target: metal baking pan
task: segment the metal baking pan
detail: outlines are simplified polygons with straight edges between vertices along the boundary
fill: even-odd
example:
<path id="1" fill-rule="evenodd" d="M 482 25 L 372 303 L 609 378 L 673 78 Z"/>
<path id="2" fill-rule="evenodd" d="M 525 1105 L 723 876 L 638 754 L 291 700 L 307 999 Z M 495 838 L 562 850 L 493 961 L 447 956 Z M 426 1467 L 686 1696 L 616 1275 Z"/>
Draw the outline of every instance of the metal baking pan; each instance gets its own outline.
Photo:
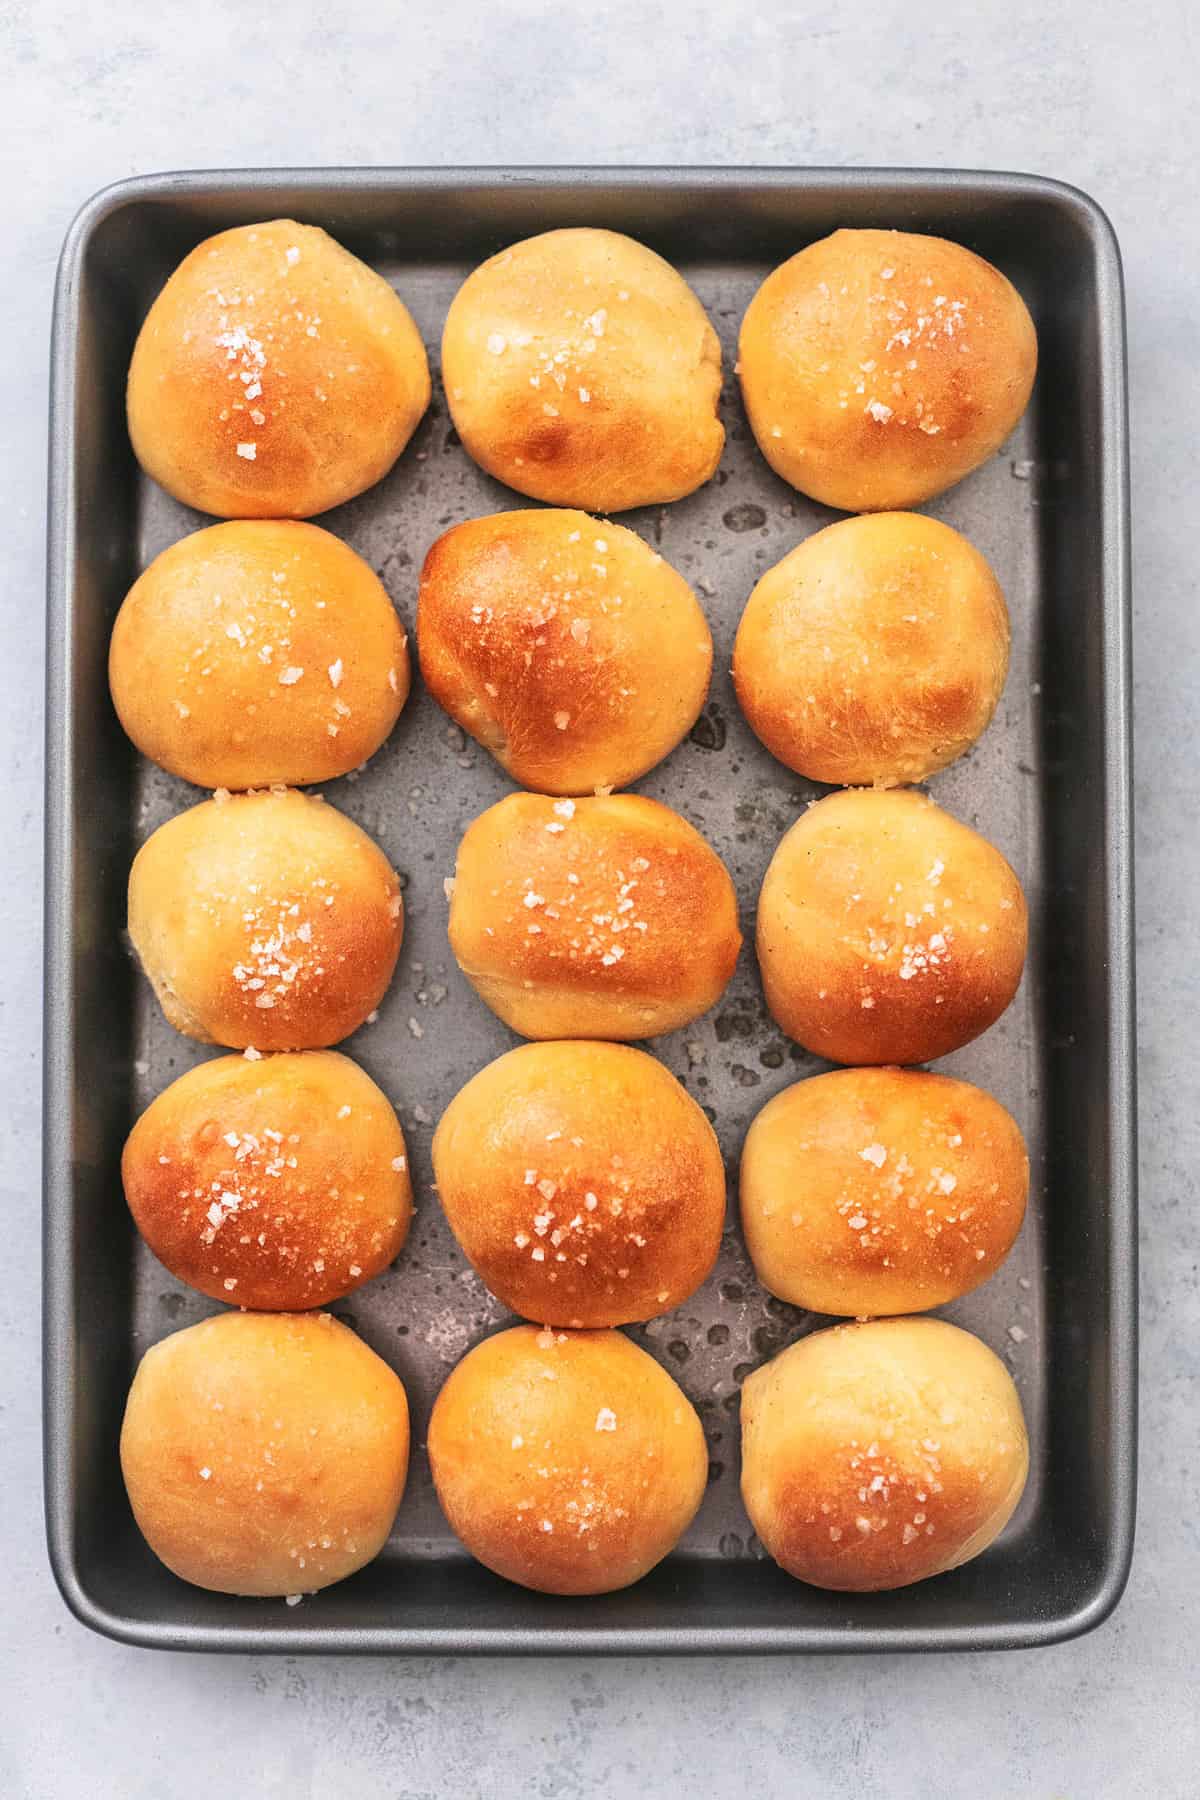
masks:
<path id="1" fill-rule="evenodd" d="M 1079 191 L 1029 176 L 872 170 L 373 170 L 160 175 L 120 184 L 91 200 L 71 227 L 62 258 L 54 323 L 49 561 L 48 832 L 45 1166 L 45 1446 L 49 1553 L 66 1602 L 87 1625 L 136 1645 L 197 1649 L 427 1653 L 971 1649 L 1051 1643 L 1096 1626 L 1118 1601 L 1131 1557 L 1135 1480 L 1135 1222 L 1127 440 L 1121 270 L 1110 225 Z M 125 590 L 153 553 L 202 522 L 139 475 L 123 424 L 124 377 L 139 320 L 174 263 L 209 232 L 282 214 L 323 226 L 397 283 L 435 358 L 447 302 L 470 267 L 507 242 L 555 225 L 592 223 L 633 233 L 682 267 L 725 343 L 727 448 L 715 480 L 682 503 L 624 516 L 698 587 L 718 647 L 711 699 L 689 740 L 639 786 L 691 818 L 731 866 L 749 944 L 715 1012 L 652 1046 L 715 1119 L 731 1176 L 731 1219 L 715 1275 L 679 1312 L 631 1332 L 676 1375 L 701 1411 L 711 1448 L 707 1500 L 678 1551 L 634 1589 L 598 1599 L 545 1598 L 507 1584 L 472 1562 L 451 1537 L 435 1503 L 422 1441 L 433 1396 L 456 1359 L 503 1316 L 456 1251 L 431 1187 L 431 1127 L 463 1079 L 515 1041 L 469 990 L 448 955 L 442 883 L 464 825 L 510 785 L 417 686 L 391 740 L 360 777 L 331 784 L 330 796 L 378 838 L 406 877 L 408 929 L 396 980 L 378 1019 L 347 1046 L 397 1102 L 412 1152 L 419 1213 L 399 1264 L 336 1310 L 403 1375 L 414 1409 L 410 1484 L 391 1541 L 372 1567 L 300 1605 L 226 1598 L 183 1585 L 158 1564 L 135 1531 L 118 1470 L 118 1428 L 133 1367 L 151 1342 L 215 1309 L 173 1281 L 138 1240 L 122 1201 L 118 1163 L 124 1133 L 151 1096 L 207 1052 L 168 1029 L 123 943 L 126 874 L 135 848 L 155 825 L 198 795 L 137 759 L 117 726 L 105 682 L 109 627 Z M 783 1576 L 752 1536 L 738 1497 L 738 1385 L 747 1371 L 815 1323 L 756 1286 L 735 1225 L 736 1160 L 749 1119 L 776 1090 L 819 1066 L 772 1027 L 749 946 L 758 885 L 775 844 L 813 790 L 768 757 L 738 715 L 727 670 L 734 628 L 754 578 L 831 515 L 776 480 L 750 439 L 731 374 L 738 321 L 760 278 L 795 249 L 842 224 L 903 227 L 955 237 L 999 264 L 1023 290 L 1040 331 L 1041 367 L 1031 411 L 997 457 L 929 509 L 965 532 L 996 565 L 1014 614 L 1014 663 L 999 714 L 977 750 L 931 783 L 936 797 L 1001 845 L 1031 896 L 1032 952 L 1020 997 L 996 1028 L 942 1066 L 994 1091 L 1026 1129 L 1034 1168 L 1030 1217 L 1012 1257 L 988 1286 L 947 1311 L 1008 1357 L 1030 1420 L 1033 1470 L 1022 1506 L 998 1545 L 969 1566 L 914 1588 L 873 1597 L 823 1593 Z M 390 477 L 325 520 L 377 568 L 409 625 L 423 552 L 451 522 L 523 502 L 481 473 L 459 447 L 437 390 L 429 416 Z"/>

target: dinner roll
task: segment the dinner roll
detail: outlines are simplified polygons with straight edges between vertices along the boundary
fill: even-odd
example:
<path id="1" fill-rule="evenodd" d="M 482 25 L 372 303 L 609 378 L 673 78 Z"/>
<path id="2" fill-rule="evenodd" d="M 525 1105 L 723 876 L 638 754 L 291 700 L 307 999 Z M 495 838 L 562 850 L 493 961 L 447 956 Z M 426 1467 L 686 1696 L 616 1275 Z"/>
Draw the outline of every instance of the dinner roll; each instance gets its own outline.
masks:
<path id="1" fill-rule="evenodd" d="M 175 1276 L 214 1298 L 245 1308 L 300 1311 L 329 1303 L 379 1274 L 397 1255 L 407 1235 L 413 1205 L 403 1137 L 393 1107 L 373 1081 L 348 1058 L 333 1052 L 312 1051 L 248 1061 L 242 1056 L 219 1057 L 188 1071 L 157 1097 L 132 1129 L 121 1160 L 125 1194 L 137 1227 L 155 1255 Z"/>
<path id="2" fill-rule="evenodd" d="M 671 1551 L 697 1511 L 707 1481 L 707 1450 L 699 1417 L 679 1387 L 654 1359 L 616 1331 L 560 1333 L 526 1324 L 485 1339 L 460 1361 L 438 1395 L 428 1429 L 428 1453 L 438 1497 L 453 1531 L 480 1562 L 514 1583 L 551 1594 L 593 1594 L 624 1588 L 639 1579 Z"/>
<path id="3" fill-rule="evenodd" d="M 705 840 L 680 816 L 657 802 L 631 795 L 558 800 L 514 793 L 472 822 L 459 846 L 450 904 L 449 939 L 458 964 L 487 1005 L 511 1028 L 527 1038 L 586 1037 L 640 1039 L 673 1030 L 712 1007 L 732 975 L 741 941 L 733 886 L 725 867 Z"/>
<path id="4" fill-rule="evenodd" d="M 784 1032 L 815 1054 L 845 1064 L 920 1063 L 948 1054 L 986 1030 L 1008 1006 L 1019 984 L 1026 950 L 1027 910 L 1020 882 L 997 848 L 915 790 L 855 790 L 834 794 L 810 806 L 779 844 L 763 882 L 758 909 L 757 948 L 768 1008 Z"/>
<path id="5" fill-rule="evenodd" d="M 410 314 L 386 281 L 320 229 L 284 219 L 228 229 L 200 243 L 179 265 L 151 306 L 135 344 L 127 389 L 128 424 L 135 454 L 145 470 L 175 497 L 198 510 L 226 517 L 306 517 L 340 504 L 382 479 L 400 454 L 429 403 L 431 389 L 426 353 Z"/>
<path id="6" fill-rule="evenodd" d="M 292 521 L 252 520 L 216 525 L 185 538 L 161 553 L 136 581 L 118 613 L 110 647 L 109 674 L 113 700 L 123 727 L 140 751 L 167 770 L 201 786 L 230 788 L 323 782 L 346 773 L 368 759 L 391 732 L 410 687 L 407 641 L 389 597 L 373 571 L 347 546 L 319 527 Z"/>
<path id="7" fill-rule="evenodd" d="M 317 797 L 279 789 L 236 796 L 221 793 L 165 822 L 144 844 L 134 860 L 129 881 L 129 935 L 170 1024 L 191 1037 L 239 1048 L 274 1050 L 326 1047 L 360 1027 L 385 994 L 399 953 L 403 929 L 400 882 L 381 851 L 357 825 Z"/>
<path id="8" fill-rule="evenodd" d="M 779 760 L 813 781 L 836 784 L 883 786 L 920 781 L 960 756 L 984 731 L 1000 698 L 1008 668 L 1010 632 L 1005 598 L 988 563 L 959 533 L 935 520 L 913 513 L 881 513 L 840 521 L 808 538 L 760 578 L 742 617 L 735 644 L 733 670 L 739 703 L 753 731 Z"/>
<path id="9" fill-rule="evenodd" d="M 489 474 L 533 498 L 604 513 L 679 499 L 707 481 L 716 469 L 725 436 L 717 415 L 721 370 L 719 341 L 695 295 L 669 263 L 635 240 L 611 231 L 577 228 L 554 230 L 518 243 L 477 267 L 456 294 L 447 315 L 442 342 L 443 373 L 450 412 L 465 449 Z"/>
<path id="10" fill-rule="evenodd" d="M 485 1283 L 511 1310 L 535 1321 L 573 1327 L 599 1327 L 648 1319 L 676 1307 L 704 1281 L 716 1260 L 725 1214 L 725 1172 L 715 1133 L 701 1109 L 671 1074 L 648 1054 L 625 1045 L 580 1041 L 524 1045 L 499 1058 L 467 1082 L 442 1116 L 433 1143 L 434 1173 L 441 1201 L 458 1242 Z"/>
<path id="11" fill-rule="evenodd" d="M 345 1578 L 372 1560 L 385 1543 L 404 1491 L 409 1449 L 408 1409 L 404 1387 L 390 1368 L 354 1334 L 327 1314 L 233 1313 L 220 1314 L 162 1340 L 143 1356 L 130 1390 L 120 1441 L 121 1464 L 134 1516 L 153 1553 L 177 1575 L 203 1588 L 236 1595 L 283 1596 L 318 1590 Z"/>
<path id="12" fill-rule="evenodd" d="M 760 1283 L 778 1297 L 810 1311 L 859 1317 L 914 1312 L 943 1305 L 976 1288 L 996 1270 L 1014 1243 L 1024 1217 L 1029 1177 L 1028 1157 L 1020 1130 L 1008 1112 L 991 1096 L 970 1084 L 935 1074 L 887 1067 L 840 1070 L 799 1082 L 777 1095 L 758 1113 L 747 1134 L 741 1162 L 740 1203 L 746 1243 Z"/>
<path id="13" fill-rule="evenodd" d="M 685 580 L 633 532 L 570 510 L 538 509 L 497 514 L 456 526 L 436 541 L 427 557 L 421 579 L 418 617 L 419 657 L 427 686 L 455 721 L 485 746 L 520 784 L 540 792 L 575 795 L 627 784 L 661 761 L 691 729 L 703 704 L 711 671 L 712 641 L 704 615 Z"/>
<path id="14" fill-rule="evenodd" d="M 1029 1460 L 1027 1434 L 1017 1391 L 1004 1365 L 978 1338 L 944 1321 L 920 1317 L 839 1326 L 806 1336 L 749 1376 L 742 1389 L 742 1495 L 754 1529 L 773 1559 L 790 1574 L 815 1586 L 842 1591 L 872 1591 L 902 1587 L 957 1567 L 984 1551 L 1008 1523 L 1024 1490 Z"/>
<path id="15" fill-rule="evenodd" d="M 994 453 L 1025 411 L 1037 367 L 1036 329 L 1020 295 L 1000 271 L 959 244 L 932 236 L 894 231 L 843 229 L 797 253 L 768 276 L 750 303 L 739 336 L 739 370 L 746 409 L 759 447 L 776 473 L 808 496 L 834 508 L 857 511 L 910 507 L 930 498 L 964 477 Z"/>

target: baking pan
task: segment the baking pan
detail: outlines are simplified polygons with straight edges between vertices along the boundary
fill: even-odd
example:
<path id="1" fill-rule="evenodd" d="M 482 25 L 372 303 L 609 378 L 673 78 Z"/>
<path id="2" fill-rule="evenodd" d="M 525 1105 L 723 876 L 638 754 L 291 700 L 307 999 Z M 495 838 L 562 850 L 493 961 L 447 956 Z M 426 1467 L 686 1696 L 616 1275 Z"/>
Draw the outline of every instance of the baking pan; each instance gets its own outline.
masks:
<path id="1" fill-rule="evenodd" d="M 565 1652 L 960 1649 L 1046 1644 L 1094 1627 L 1118 1601 L 1131 1556 L 1135 1479 L 1134 1065 L 1130 858 L 1128 504 L 1122 296 L 1118 248 L 1102 212 L 1077 190 L 1025 175 L 846 170 L 379 170 L 157 175 L 110 188 L 83 208 L 63 250 L 54 323 L 50 505 L 45 1210 L 46 1493 L 50 1558 L 68 1605 L 90 1627 L 143 1646 L 260 1651 Z M 725 343 L 727 448 L 716 479 L 682 503 L 624 516 L 697 586 L 718 646 L 711 698 L 689 741 L 638 786 L 679 809 L 711 839 L 735 876 L 749 945 L 715 1012 L 652 1046 L 714 1118 L 730 1173 L 731 1219 L 715 1275 L 681 1310 L 630 1333 L 671 1370 L 702 1412 L 712 1458 L 706 1502 L 677 1552 L 633 1590 L 594 1599 L 548 1598 L 508 1585 L 468 1559 L 438 1513 L 422 1444 L 432 1397 L 457 1357 L 503 1317 L 454 1246 L 430 1183 L 432 1125 L 464 1078 L 515 1041 L 459 977 L 447 950 L 443 885 L 463 826 L 510 787 L 490 758 L 452 726 L 418 685 L 389 744 L 359 776 L 330 784 L 331 797 L 379 839 L 405 878 L 409 926 L 395 983 L 378 1017 L 346 1046 L 396 1100 L 410 1144 L 419 1211 L 396 1267 L 334 1310 L 400 1371 L 414 1407 L 410 1485 L 389 1546 L 368 1570 L 302 1604 L 224 1598 L 183 1585 L 154 1560 L 132 1524 L 117 1464 L 120 1415 L 136 1359 L 153 1341 L 216 1308 L 172 1280 L 136 1237 L 122 1199 L 117 1161 L 126 1129 L 151 1096 L 207 1052 L 167 1028 L 123 941 L 126 872 L 137 844 L 197 794 L 134 756 L 110 708 L 105 674 L 109 627 L 127 586 L 154 553 L 202 521 L 139 475 L 123 425 L 124 378 L 138 323 L 175 261 L 211 231 L 282 214 L 325 227 L 397 284 L 435 357 L 448 299 L 470 267 L 508 241 L 555 225 L 595 224 L 636 234 L 682 267 Z M 868 1596 L 823 1593 L 784 1577 L 752 1536 L 738 1497 L 738 1388 L 745 1373 L 816 1322 L 756 1286 L 734 1225 L 737 1159 L 748 1120 L 776 1090 L 819 1066 L 772 1027 L 749 946 L 757 888 L 775 844 L 814 790 L 769 758 L 738 716 L 727 669 L 736 620 L 756 575 L 832 516 L 776 479 L 751 442 L 730 373 L 739 318 L 762 275 L 797 248 L 844 223 L 948 234 L 998 263 L 1021 287 L 1040 330 L 1041 368 L 1031 411 L 997 457 L 929 509 L 965 532 L 996 565 L 1014 614 L 1014 663 L 999 714 L 978 748 L 930 784 L 937 798 L 997 842 L 1022 875 L 1031 901 L 1032 952 L 1020 997 L 996 1028 L 941 1066 L 992 1089 L 1025 1127 L 1034 1167 L 1030 1217 L 1014 1254 L 989 1285 L 948 1310 L 1008 1358 L 1030 1419 L 1033 1470 L 1022 1506 L 998 1545 L 963 1569 L 906 1591 Z M 423 552 L 451 522 L 521 502 L 465 457 L 437 392 L 430 413 L 389 478 L 325 519 L 378 569 L 409 626 Z"/>

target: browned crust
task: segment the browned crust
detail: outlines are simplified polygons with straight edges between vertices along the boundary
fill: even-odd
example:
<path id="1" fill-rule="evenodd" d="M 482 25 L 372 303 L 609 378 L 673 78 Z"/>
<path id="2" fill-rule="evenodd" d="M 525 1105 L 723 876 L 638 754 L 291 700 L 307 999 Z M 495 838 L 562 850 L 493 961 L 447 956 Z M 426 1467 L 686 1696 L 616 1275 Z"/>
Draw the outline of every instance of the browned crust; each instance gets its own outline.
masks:
<path id="1" fill-rule="evenodd" d="M 427 1446 L 437 1495 L 452 1529 L 476 1558 L 508 1580 L 546 1593 L 575 1594 L 609 1592 L 637 1581 L 672 1549 L 699 1506 L 707 1477 L 707 1455 L 700 1419 L 669 1374 L 617 1331 L 561 1333 L 523 1325 L 487 1339 L 460 1361 L 438 1396 L 430 1421 Z"/>
<path id="2" fill-rule="evenodd" d="M 945 1304 L 975 1288 L 993 1273 L 1013 1246 L 1024 1216 L 1029 1180 L 1028 1158 L 1019 1126 L 993 1097 L 968 1083 L 922 1071 L 868 1068 L 837 1071 L 797 1083 L 768 1102 L 751 1124 L 743 1149 L 740 1186 L 742 1223 L 758 1278 L 772 1293 L 811 1311 L 857 1317 L 912 1312 Z"/>
<path id="3" fill-rule="evenodd" d="M 386 1541 L 404 1490 L 409 1450 L 408 1406 L 401 1381 L 379 1357 L 329 1314 L 225 1313 L 168 1337 L 145 1354 L 132 1384 L 121 1434 L 121 1466 L 135 1518 L 153 1552 L 183 1580 L 223 1593 L 275 1596 L 314 1591 L 342 1579 L 370 1561 Z"/>
<path id="4" fill-rule="evenodd" d="M 485 262 L 468 277 L 448 310 L 442 341 L 443 374 L 451 413 L 466 450 L 493 476 L 540 500 L 605 513 L 682 498 L 709 479 L 716 469 L 725 436 L 716 412 L 721 380 L 719 340 L 694 294 L 675 270 L 643 245 L 614 232 L 566 228 L 524 240 Z"/>
<path id="5" fill-rule="evenodd" d="M 329 532 L 297 521 L 252 520 L 221 524 L 193 534 L 164 550 L 133 584 L 118 614 L 109 650 L 109 685 L 123 727 L 141 752 L 171 772 L 202 786 L 234 789 L 325 781 L 356 768 L 378 749 L 393 727 L 410 688 L 406 637 L 385 589 L 368 565 Z"/>
<path id="6" fill-rule="evenodd" d="M 229 230 L 204 241 L 183 260 L 153 303 L 135 345 L 128 381 L 128 423 L 135 451 L 144 468 L 173 495 L 199 510 L 227 517 L 308 517 L 341 503 L 378 481 L 398 458 L 428 404 L 431 390 L 426 354 L 409 313 L 385 281 L 318 228 L 277 220 Z"/>
<path id="7" fill-rule="evenodd" d="M 135 1224 L 154 1253 L 175 1276 L 214 1298 L 249 1309 L 297 1311 L 325 1305 L 378 1275 L 399 1252 L 407 1235 L 413 1203 L 404 1139 L 393 1108 L 372 1080 L 347 1058 L 332 1052 L 308 1052 L 249 1061 L 235 1055 L 209 1061 L 183 1075 L 154 1100 L 131 1131 L 122 1155 L 122 1181 Z"/>
<path id="8" fill-rule="evenodd" d="M 734 648 L 733 673 L 740 706 L 752 728 L 776 757 L 808 778 L 830 784 L 889 785 L 919 781 L 961 755 L 987 727 L 1002 692 L 1008 668 L 1010 628 L 1003 592 L 984 558 L 958 533 L 937 521 L 912 513 L 881 513 L 838 522 L 807 539 L 759 580 L 742 615 Z"/>
<path id="9" fill-rule="evenodd" d="M 799 252 L 769 275 L 747 309 L 739 340 L 739 370 L 745 404 L 759 447 L 778 474 L 823 504 L 860 512 L 918 505 L 962 478 L 996 450 L 1026 409 L 1036 370 L 1037 342 L 1032 320 L 1016 289 L 998 270 L 959 244 L 926 235 L 874 230 L 841 230 Z"/>
<path id="10" fill-rule="evenodd" d="M 698 1105 L 659 1062 L 630 1046 L 587 1041 L 524 1045 L 491 1063 L 463 1087 L 442 1116 L 432 1145 L 438 1193 L 459 1245 L 492 1292 L 526 1319 L 572 1327 L 601 1327 L 647 1319 L 670 1310 L 696 1290 L 715 1264 L 725 1214 L 725 1173 L 715 1133 Z"/>
<path id="11" fill-rule="evenodd" d="M 451 948 L 469 980 L 504 1021 L 527 1037 L 646 1038 L 696 1017 L 714 1003 L 730 979 L 740 946 L 734 891 L 728 873 L 705 839 L 670 809 L 636 795 L 556 801 L 520 793 L 497 803 L 470 826 L 459 847 L 449 924 Z"/>
<path id="12" fill-rule="evenodd" d="M 858 790 L 829 796 L 809 808 L 782 840 L 764 878 L 757 919 L 757 946 L 767 1005 L 782 1030 L 819 1056 L 845 1064 L 922 1063 L 942 1056 L 972 1040 L 999 1018 L 1015 994 L 1023 969 L 1028 929 L 1025 897 L 1015 874 L 997 848 L 913 789 L 882 791 Z"/>
<path id="13" fill-rule="evenodd" d="M 237 1048 L 272 1050 L 327 1047 L 353 1032 L 383 998 L 395 967 L 404 927 L 398 878 L 369 836 L 333 807 L 290 789 L 213 799 L 176 816 L 158 829 L 138 852 L 129 879 L 129 929 L 135 948 L 171 1023 L 191 1036 Z"/>
<path id="14" fill-rule="evenodd" d="M 436 700 L 525 786 L 538 792 L 575 795 L 623 785 L 650 769 L 684 737 L 700 712 L 711 671 L 712 643 L 706 620 L 687 582 L 631 531 L 572 510 L 540 509 L 496 514 L 454 527 L 433 543 L 422 570 L 417 620 L 422 672 Z"/>

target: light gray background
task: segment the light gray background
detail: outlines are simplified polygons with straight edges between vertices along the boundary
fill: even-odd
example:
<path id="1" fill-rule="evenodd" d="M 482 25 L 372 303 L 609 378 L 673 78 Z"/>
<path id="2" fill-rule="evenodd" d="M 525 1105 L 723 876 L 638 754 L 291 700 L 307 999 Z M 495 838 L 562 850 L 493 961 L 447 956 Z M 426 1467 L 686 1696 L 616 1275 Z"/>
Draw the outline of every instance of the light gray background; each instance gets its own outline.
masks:
<path id="1" fill-rule="evenodd" d="M 693 1789 L 757 1797 L 1041 1796 L 1046 1800 L 1187 1800 L 1198 1791 L 1194 1608 L 1200 1590 L 1196 1157 L 1197 880 L 1197 601 L 1188 539 L 1200 394 L 1197 376 L 1196 21 L 1188 0 L 1129 9 L 1083 0 L 997 0 L 924 8 L 905 0 L 833 5 L 731 5 L 433 0 L 350 6 L 116 0 L 109 6 L 0 0 L 0 161 L 6 172 L 6 324 L 0 368 L 0 603 L 4 608 L 1 839 L 8 853 L 0 959 L 0 1022 L 11 1065 L 0 1123 L 0 1181 L 9 1275 L 0 1289 L 0 1370 L 8 1583 L 0 1610 L 0 1793 L 184 1800 L 222 1790 L 294 1797 L 607 1796 Z M 37 1317 L 42 609 L 46 350 L 54 259 L 76 205 L 101 183 L 159 167 L 476 161 L 946 164 L 1035 170 L 1079 183 L 1107 207 L 1124 247 L 1130 310 L 1134 461 L 1143 1259 L 1143 1437 L 1139 1536 L 1131 1588 L 1113 1621 L 1079 1644 L 998 1658 L 441 1663 L 170 1657 L 123 1649 L 86 1634 L 64 1611 L 46 1565 L 41 1528 Z"/>

